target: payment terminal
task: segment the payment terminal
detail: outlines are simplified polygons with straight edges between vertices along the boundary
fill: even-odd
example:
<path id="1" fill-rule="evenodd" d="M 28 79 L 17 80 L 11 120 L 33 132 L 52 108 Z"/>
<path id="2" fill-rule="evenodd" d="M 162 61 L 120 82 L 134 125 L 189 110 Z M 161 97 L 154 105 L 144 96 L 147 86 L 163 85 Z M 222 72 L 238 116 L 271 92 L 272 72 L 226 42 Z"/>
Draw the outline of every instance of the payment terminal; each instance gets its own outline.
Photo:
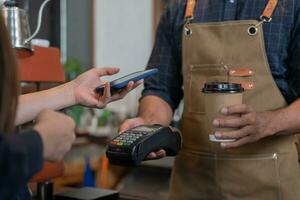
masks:
<path id="1" fill-rule="evenodd" d="M 119 165 L 132 166 L 139 165 L 143 161 L 144 161 L 149 153 L 155 151 L 162 149 L 166 151 L 166 156 L 176 156 L 181 148 L 182 144 L 181 134 L 179 130 L 175 128 L 171 127 L 166 127 L 159 125 L 143 125 L 126 131 L 122 133 L 113 139 L 111 141 L 107 148 L 106 154 L 110 162 L 110 163 Z"/>

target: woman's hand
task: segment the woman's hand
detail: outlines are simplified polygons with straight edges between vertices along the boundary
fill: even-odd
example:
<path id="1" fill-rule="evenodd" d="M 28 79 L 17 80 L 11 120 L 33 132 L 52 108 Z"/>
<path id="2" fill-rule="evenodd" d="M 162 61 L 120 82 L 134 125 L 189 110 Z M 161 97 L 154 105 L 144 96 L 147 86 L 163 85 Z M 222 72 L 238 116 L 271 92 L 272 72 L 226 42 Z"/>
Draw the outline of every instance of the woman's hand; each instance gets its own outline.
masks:
<path id="1" fill-rule="evenodd" d="M 38 114 L 34 128 L 40 135 L 43 143 L 43 152 L 44 158 L 48 161 L 56 161 L 61 160 L 70 149 L 75 139 L 75 122 L 69 117 L 63 114 L 49 110 L 44 110 Z"/>
<path id="2" fill-rule="evenodd" d="M 119 72 L 119 68 L 112 68 L 108 67 L 106 68 L 95 68 L 88 71 L 82 74 L 72 81 L 66 84 L 70 85 L 73 91 L 74 100 L 74 104 L 79 104 L 90 107 L 103 108 L 110 102 L 115 101 L 121 99 L 133 89 L 140 85 L 143 81 L 139 81 L 135 83 L 131 82 L 127 85 L 127 88 L 123 90 L 119 93 L 111 96 L 109 83 L 104 81 L 99 78 L 105 76 L 109 76 L 115 74 Z M 104 84 L 105 86 L 103 95 L 98 94 L 95 92 L 95 88 Z"/>
<path id="3" fill-rule="evenodd" d="M 274 128 L 272 122 L 275 116 L 275 112 L 256 112 L 252 107 L 248 105 L 243 104 L 241 105 L 236 105 L 224 108 L 220 111 L 226 116 L 223 118 L 213 120 L 213 126 L 216 128 L 236 128 L 236 130 L 230 131 L 217 131 L 215 134 L 216 138 L 221 139 L 236 139 L 236 141 L 232 142 L 225 143 L 221 143 L 221 147 L 226 148 L 232 148 L 241 146 L 246 144 L 255 142 L 265 137 L 275 134 Z"/>

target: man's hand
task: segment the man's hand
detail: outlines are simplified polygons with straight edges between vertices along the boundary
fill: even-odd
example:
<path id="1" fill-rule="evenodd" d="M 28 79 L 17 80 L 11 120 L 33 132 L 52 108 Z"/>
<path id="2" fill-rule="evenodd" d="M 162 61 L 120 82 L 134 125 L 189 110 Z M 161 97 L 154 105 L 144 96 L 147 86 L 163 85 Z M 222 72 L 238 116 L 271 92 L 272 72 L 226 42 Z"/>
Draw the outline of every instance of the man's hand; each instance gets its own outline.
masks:
<path id="1" fill-rule="evenodd" d="M 236 141 L 227 143 L 221 143 L 221 148 L 232 148 L 241 146 L 246 144 L 255 142 L 265 137 L 275 134 L 274 127 L 272 127 L 272 121 L 276 114 L 272 112 L 263 112 L 259 113 L 255 111 L 252 107 L 248 105 L 243 104 L 241 105 L 236 105 L 221 109 L 221 113 L 226 116 L 223 118 L 213 120 L 213 126 L 216 128 L 236 128 L 236 130 L 230 131 L 217 131 L 215 134 L 216 138 L 221 139 L 236 139 Z"/>
<path id="2" fill-rule="evenodd" d="M 75 124 L 73 120 L 69 117 L 60 113 L 49 110 L 44 110 L 37 116 L 36 121 L 34 128 L 40 135 L 42 139 L 43 145 L 43 155 L 46 160 L 51 161 L 55 161 L 63 159 L 64 155 L 70 150 L 73 143 L 75 139 Z"/>
<path id="3" fill-rule="evenodd" d="M 138 117 L 136 118 L 128 119 L 123 122 L 120 127 L 119 130 L 120 133 L 124 132 L 128 130 L 136 127 L 142 125 L 147 125 L 146 119 L 145 121 L 142 117 Z"/>
<path id="4" fill-rule="evenodd" d="M 120 127 L 120 128 L 119 132 L 121 133 L 125 131 L 141 125 L 150 125 L 152 124 L 146 121 L 146 120 L 141 117 L 136 117 L 138 118 L 129 119 L 124 122 Z M 151 152 L 147 157 L 147 159 L 152 160 L 158 159 L 162 158 L 166 156 L 166 154 L 165 150 L 161 150 L 163 149 L 160 150 L 156 152 Z"/>
<path id="5" fill-rule="evenodd" d="M 79 104 L 90 107 L 103 108 L 105 107 L 107 103 L 121 99 L 133 89 L 140 85 L 143 81 L 139 81 L 135 83 L 131 82 L 128 84 L 126 89 L 119 93 L 111 96 L 109 83 L 104 81 L 99 78 L 105 76 L 109 76 L 115 74 L 119 72 L 119 68 L 112 68 L 106 67 L 108 68 L 95 68 L 88 71 L 82 74 L 72 81 L 66 84 L 72 88 L 74 97 L 74 104 Z M 105 84 L 104 92 L 103 95 L 98 95 L 100 94 L 95 93 L 95 88 L 103 84 Z"/>

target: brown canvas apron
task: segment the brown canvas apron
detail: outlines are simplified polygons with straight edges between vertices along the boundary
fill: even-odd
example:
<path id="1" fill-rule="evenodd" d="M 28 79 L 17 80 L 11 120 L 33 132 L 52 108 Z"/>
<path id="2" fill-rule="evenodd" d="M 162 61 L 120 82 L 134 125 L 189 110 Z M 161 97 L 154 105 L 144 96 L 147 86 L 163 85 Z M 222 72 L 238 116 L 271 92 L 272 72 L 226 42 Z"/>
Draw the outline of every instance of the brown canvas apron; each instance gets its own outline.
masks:
<path id="1" fill-rule="evenodd" d="M 287 106 L 285 101 L 272 77 L 266 55 L 263 34 L 263 22 L 254 20 L 194 24 L 186 23 L 183 38 L 183 70 L 185 97 L 184 95 L 185 106 L 182 121 L 183 149 L 176 159 L 171 182 L 170 200 L 178 199 L 231 200 L 296 200 L 300 199 L 300 178 L 295 136 L 275 136 L 266 138 L 254 143 L 230 150 L 222 150 L 217 143 L 210 142 L 205 122 L 208 110 L 206 110 L 203 94 L 201 90 L 205 82 L 218 80 L 242 83 L 246 90 L 244 94 L 243 102 L 254 107 L 258 111 L 273 110 Z M 261 19 L 268 23 L 278 1 L 270 0 Z M 195 0 L 188 0 L 187 13 L 193 13 L 195 5 Z"/>

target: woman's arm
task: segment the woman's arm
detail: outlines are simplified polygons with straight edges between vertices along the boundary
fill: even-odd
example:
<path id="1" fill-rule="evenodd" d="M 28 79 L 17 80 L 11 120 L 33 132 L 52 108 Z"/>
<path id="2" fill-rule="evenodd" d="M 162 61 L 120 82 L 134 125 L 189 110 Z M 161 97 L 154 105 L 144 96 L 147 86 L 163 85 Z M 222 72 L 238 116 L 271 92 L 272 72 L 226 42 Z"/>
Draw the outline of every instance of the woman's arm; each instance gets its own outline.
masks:
<path id="1" fill-rule="evenodd" d="M 58 110 L 74 105 L 79 104 L 90 107 L 102 108 L 106 106 L 107 103 L 123 98 L 126 94 L 134 88 L 138 86 L 141 82 L 134 83 L 130 82 L 127 87 L 124 91 L 118 94 L 111 96 L 110 91 L 109 83 L 106 83 L 100 79 L 100 77 L 115 74 L 119 72 L 119 68 L 95 68 L 86 72 L 79 76 L 74 80 L 60 86 L 47 90 L 39 92 L 23 95 L 20 96 L 19 100 L 19 104 L 17 112 L 16 125 L 19 125 L 26 122 L 33 120 L 42 110 L 47 109 Z M 103 95 L 96 94 L 94 91 L 95 87 L 105 83 L 105 89 Z"/>
<path id="2" fill-rule="evenodd" d="M 55 87 L 55 88 L 39 92 L 22 95 L 19 98 L 19 103 L 17 113 L 16 124 L 19 125 L 35 119 L 36 117 L 42 110 L 47 109 L 59 110 L 73 105 L 75 104 L 74 93 L 73 88 L 71 84 L 68 83 L 61 86 Z"/>

